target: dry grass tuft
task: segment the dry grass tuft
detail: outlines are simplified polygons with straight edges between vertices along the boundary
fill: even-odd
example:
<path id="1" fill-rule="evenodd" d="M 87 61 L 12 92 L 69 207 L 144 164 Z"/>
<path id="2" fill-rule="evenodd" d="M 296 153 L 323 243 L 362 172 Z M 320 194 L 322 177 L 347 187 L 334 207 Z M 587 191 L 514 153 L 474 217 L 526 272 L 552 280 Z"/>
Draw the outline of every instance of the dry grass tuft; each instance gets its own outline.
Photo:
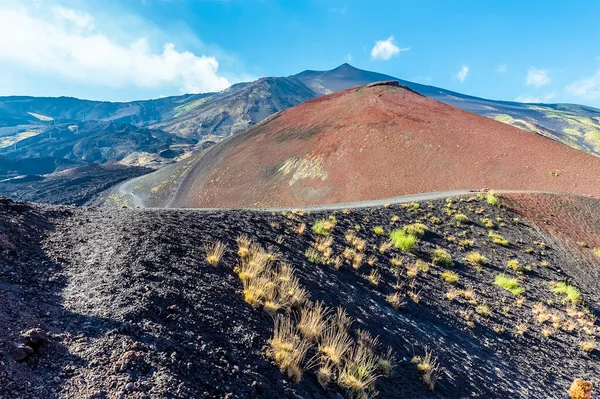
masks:
<path id="1" fill-rule="evenodd" d="M 245 235 L 241 235 L 236 238 L 236 242 L 238 246 L 238 256 L 243 259 L 248 257 L 250 254 L 250 247 L 251 247 L 253 243 L 251 239 L 247 236 Z"/>
<path id="2" fill-rule="evenodd" d="M 326 322 L 325 318 L 327 311 L 326 307 L 324 306 L 322 302 L 315 302 L 314 304 L 308 305 L 301 308 L 300 313 L 300 318 L 297 327 L 305 338 L 310 341 L 314 341 L 320 337 L 326 326 Z"/>
<path id="3" fill-rule="evenodd" d="M 217 241 L 210 245 L 207 245 L 205 249 L 206 255 L 206 259 L 209 264 L 216 266 L 220 261 L 225 249 L 225 244 L 219 241 Z"/>
<path id="4" fill-rule="evenodd" d="M 338 324 L 333 321 L 325 329 L 320 338 L 318 346 L 318 350 L 322 355 L 323 357 L 336 366 L 341 364 L 345 355 L 350 349 L 352 347 L 353 341 L 347 333 L 345 328 L 340 328 Z"/>
<path id="5" fill-rule="evenodd" d="M 571 385 L 568 392 L 570 399 L 591 399 L 591 395 L 593 388 L 593 383 L 579 379 L 575 379 Z"/>
<path id="6" fill-rule="evenodd" d="M 373 353 L 364 346 L 356 344 L 352 349 L 341 370 L 338 378 L 338 382 L 341 386 L 350 390 L 357 398 L 365 397 L 367 390 L 371 388 L 377 379 L 377 371 L 378 365 L 377 360 Z"/>
<path id="7" fill-rule="evenodd" d="M 284 316 L 280 315 L 275 319 L 274 333 L 273 338 L 269 340 L 269 348 L 267 352 L 268 356 L 273 359 L 280 369 L 284 373 L 295 382 L 299 382 L 302 378 L 303 368 L 302 363 L 311 345 L 309 341 L 300 337 L 297 330 L 294 326 L 289 315 Z"/>
<path id="8" fill-rule="evenodd" d="M 395 309 L 398 310 L 405 306 L 406 305 L 406 301 L 404 300 L 404 296 L 398 292 L 396 292 L 392 294 L 389 294 L 386 298 L 387 303 Z"/>
<path id="9" fill-rule="evenodd" d="M 433 391 L 437 382 L 441 376 L 441 369 L 438 361 L 436 357 L 433 357 L 432 352 L 425 346 L 425 357 L 418 356 L 414 356 L 411 361 L 417 365 L 417 369 L 421 374 L 422 379 L 426 386 L 432 391 Z"/>

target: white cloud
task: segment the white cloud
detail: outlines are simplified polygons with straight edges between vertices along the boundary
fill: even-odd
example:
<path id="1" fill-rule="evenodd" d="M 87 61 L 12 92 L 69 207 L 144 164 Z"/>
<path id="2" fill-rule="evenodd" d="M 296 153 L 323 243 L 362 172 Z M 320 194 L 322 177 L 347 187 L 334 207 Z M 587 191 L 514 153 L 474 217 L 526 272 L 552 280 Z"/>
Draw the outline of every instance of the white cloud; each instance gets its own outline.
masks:
<path id="1" fill-rule="evenodd" d="M 71 9 L 60 6 L 55 6 L 52 10 L 54 15 L 57 20 L 72 24 L 76 28 L 84 30 L 92 30 L 94 27 L 94 18 L 88 14 L 84 13 Z"/>
<path id="2" fill-rule="evenodd" d="M 351 62 L 353 58 L 352 57 L 351 53 L 348 53 L 344 58 L 345 61 L 347 62 Z"/>
<path id="3" fill-rule="evenodd" d="M 469 67 L 465 65 L 462 66 L 462 67 L 456 75 L 457 79 L 461 82 L 465 82 L 464 81 L 468 75 L 469 71 Z"/>
<path id="4" fill-rule="evenodd" d="M 515 101 L 525 103 L 547 103 L 549 102 L 556 97 L 556 93 L 555 92 L 551 92 L 546 94 L 542 97 L 541 98 L 539 97 L 526 94 L 519 95 L 515 100 Z"/>
<path id="5" fill-rule="evenodd" d="M 93 85 L 113 87 L 124 87 L 135 86 L 145 88 L 176 87 L 180 92 L 196 92 L 217 91 L 230 86 L 229 81 L 218 74 L 219 63 L 214 57 L 203 55 L 199 56 L 187 51 L 177 51 L 173 43 L 165 43 L 160 52 L 152 51 L 146 37 L 140 37 L 127 43 L 119 42 L 110 38 L 96 26 L 93 16 L 83 12 L 63 7 L 54 7 L 51 14 L 36 11 L 34 15 L 24 7 L 0 6 L 0 66 L 9 64 L 52 76 L 59 76 Z"/>
<path id="6" fill-rule="evenodd" d="M 375 59 L 389 60 L 391 57 L 396 56 L 401 52 L 410 50 L 409 46 L 405 48 L 400 48 L 394 44 L 394 37 L 390 36 L 387 40 L 377 41 L 375 42 L 375 46 L 372 48 L 371 53 L 372 58 Z"/>
<path id="7" fill-rule="evenodd" d="M 567 92 L 574 96 L 580 97 L 585 99 L 592 100 L 600 99 L 600 70 L 598 70 L 595 75 L 588 78 L 581 79 L 574 82 L 566 87 Z"/>
<path id="8" fill-rule="evenodd" d="M 536 87 L 541 87 L 546 85 L 551 82 L 548 71 L 541 69 L 537 69 L 531 66 L 528 71 L 526 78 L 526 84 Z"/>
<path id="9" fill-rule="evenodd" d="M 527 103 L 540 103 L 541 101 L 539 97 L 531 96 L 532 95 L 520 94 L 515 100 L 516 102 Z"/>
<path id="10" fill-rule="evenodd" d="M 501 73 L 506 72 L 507 68 L 508 67 L 504 64 L 502 65 L 501 65 L 496 68 L 496 72 L 500 72 Z"/>

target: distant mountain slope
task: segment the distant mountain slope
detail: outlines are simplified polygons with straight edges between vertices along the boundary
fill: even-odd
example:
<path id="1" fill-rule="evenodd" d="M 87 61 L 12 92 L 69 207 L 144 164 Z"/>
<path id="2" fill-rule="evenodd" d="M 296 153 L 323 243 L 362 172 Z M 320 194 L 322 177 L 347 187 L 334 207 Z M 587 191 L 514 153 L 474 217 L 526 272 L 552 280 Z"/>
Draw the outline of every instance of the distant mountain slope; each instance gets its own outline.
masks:
<path id="1" fill-rule="evenodd" d="M 271 115 L 277 112 L 294 106 L 319 95 L 295 79 L 285 78 L 262 78 L 254 82 L 229 89 L 191 104 L 179 115 L 173 119 L 154 125 L 156 127 L 184 137 L 198 137 L 210 135 L 227 136 L 241 132 Z"/>
<path id="2" fill-rule="evenodd" d="M 401 84 L 436 100 L 530 131 L 549 137 L 573 147 L 600 156 L 600 109 L 572 104 L 525 104 L 514 102 L 488 100 L 443 89 L 398 79 L 391 76 L 358 69 L 348 64 L 344 64 L 330 71 L 305 71 L 292 76 L 264 78 L 248 83 L 239 83 L 219 93 L 193 94 L 150 100 L 119 103 L 79 100 L 72 98 L 0 97 L 0 136 L 11 135 L 33 129 L 46 129 L 54 123 L 95 120 L 128 123 L 139 126 L 152 126 L 180 136 L 198 138 L 207 137 L 215 140 L 214 136 L 224 137 L 241 132 L 272 114 L 325 94 L 383 80 L 398 80 Z"/>
<path id="3" fill-rule="evenodd" d="M 45 157 L 62 158 L 71 160 L 98 163 L 104 163 L 110 161 L 120 161 L 134 152 L 143 152 L 153 154 L 171 149 L 172 145 L 193 145 L 195 140 L 178 137 L 156 129 L 142 128 L 126 124 L 91 121 L 72 125 L 68 124 L 58 125 L 44 132 L 20 141 L 9 147 L 0 148 L 0 154 L 9 158 L 21 159 Z"/>
<path id="4" fill-rule="evenodd" d="M 127 102 L 113 102 L 82 100 L 70 97 L 36 97 L 18 96 L 0 97 L 0 127 L 7 126 L 47 124 L 96 120 L 103 121 L 118 121 L 122 123 L 140 124 L 145 125 L 174 117 L 177 107 L 200 99 L 209 96 L 214 93 L 206 93 L 204 94 L 188 94 L 181 96 L 167 97 L 158 99 Z"/>
<path id="5" fill-rule="evenodd" d="M 499 189 L 543 190 L 600 195 L 600 158 L 578 151 L 545 138 L 453 107 L 398 86 L 397 81 L 367 85 L 317 98 L 275 115 L 242 133 L 223 141 L 209 151 L 192 166 L 174 196 L 172 207 L 262 207 L 311 205 L 371 200 L 422 192 L 491 187 Z"/>

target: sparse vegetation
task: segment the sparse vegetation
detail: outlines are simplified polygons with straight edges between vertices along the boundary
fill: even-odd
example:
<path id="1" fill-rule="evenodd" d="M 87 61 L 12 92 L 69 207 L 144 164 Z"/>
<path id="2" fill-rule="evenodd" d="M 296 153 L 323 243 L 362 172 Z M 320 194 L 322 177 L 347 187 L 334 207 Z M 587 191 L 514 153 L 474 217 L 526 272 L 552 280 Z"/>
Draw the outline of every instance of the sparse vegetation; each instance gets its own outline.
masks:
<path id="1" fill-rule="evenodd" d="M 419 223 L 414 223 L 409 225 L 405 225 L 402 230 L 407 234 L 414 236 L 418 238 L 419 238 L 425 235 L 429 230 L 429 229 L 425 224 Z"/>
<path id="2" fill-rule="evenodd" d="M 597 256 L 600 257 L 600 247 L 595 248 L 593 249 L 593 253 Z"/>
<path id="3" fill-rule="evenodd" d="M 491 311 L 488 305 L 484 304 L 481 304 L 477 306 L 476 305 L 475 312 L 478 314 L 485 317 L 489 316 L 491 313 Z"/>
<path id="4" fill-rule="evenodd" d="M 373 269 L 370 274 L 369 273 L 368 279 L 370 283 L 373 287 L 378 287 L 379 283 L 380 283 L 381 277 L 380 273 L 375 269 Z"/>
<path id="5" fill-rule="evenodd" d="M 562 296 L 562 302 L 564 303 L 569 302 L 573 305 L 578 305 L 581 301 L 581 292 L 574 286 L 566 282 L 557 282 L 551 284 L 551 289 L 553 293 L 557 295 Z"/>
<path id="6" fill-rule="evenodd" d="M 335 222 L 330 219 L 321 219 L 319 220 L 318 220 L 313 224 L 312 229 L 317 235 L 326 237 L 330 235 L 331 231 L 335 226 Z"/>
<path id="7" fill-rule="evenodd" d="M 433 263 L 439 265 L 448 266 L 448 267 L 453 265 L 452 257 L 451 256 L 448 252 L 441 248 L 438 248 L 433 251 L 432 258 Z"/>
<path id="8" fill-rule="evenodd" d="M 374 233 L 378 235 L 383 235 L 384 233 L 384 228 L 381 226 L 375 226 L 373 229 Z"/>
<path id="9" fill-rule="evenodd" d="M 450 271 L 444 271 L 441 275 L 442 279 L 446 282 L 450 284 L 455 284 L 458 282 L 459 278 L 458 274 L 454 272 Z"/>
<path id="10" fill-rule="evenodd" d="M 462 214 L 456 214 L 454 218 L 455 218 L 456 222 L 460 224 L 465 223 L 466 223 L 470 220 L 469 219 L 466 215 Z"/>
<path id="11" fill-rule="evenodd" d="M 318 345 L 318 351 L 325 357 L 327 361 L 337 366 L 341 364 L 344 357 L 351 347 L 353 342 L 349 335 L 346 332 L 346 325 L 339 326 L 338 324 L 332 323 L 325 330 L 322 335 Z"/>
<path id="12" fill-rule="evenodd" d="M 279 314 L 275 320 L 274 334 L 273 338 L 269 340 L 269 349 L 267 353 L 275 362 L 279 366 L 280 370 L 284 373 L 291 379 L 296 382 L 301 381 L 303 370 L 302 363 L 311 345 L 309 341 L 302 338 L 293 324 L 289 315 L 283 316 Z"/>
<path id="13" fill-rule="evenodd" d="M 471 252 L 465 256 L 465 261 L 474 267 L 478 270 L 482 270 L 480 268 L 488 263 L 488 259 L 484 256 L 478 252 Z"/>
<path id="14" fill-rule="evenodd" d="M 499 234 L 494 232 L 495 231 L 489 231 L 488 235 L 492 240 L 492 242 L 501 246 L 509 246 L 509 241 Z"/>

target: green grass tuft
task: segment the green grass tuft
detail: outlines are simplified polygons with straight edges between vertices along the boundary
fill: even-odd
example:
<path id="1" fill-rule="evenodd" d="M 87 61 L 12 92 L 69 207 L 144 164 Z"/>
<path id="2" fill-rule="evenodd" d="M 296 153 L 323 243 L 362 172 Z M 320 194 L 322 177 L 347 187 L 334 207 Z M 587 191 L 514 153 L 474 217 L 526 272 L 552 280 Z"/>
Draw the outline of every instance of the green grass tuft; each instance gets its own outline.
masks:
<path id="1" fill-rule="evenodd" d="M 432 257 L 433 263 L 446 266 L 452 266 L 453 264 L 452 258 L 450 254 L 446 251 L 444 249 L 438 248 L 433 251 Z"/>
<path id="2" fill-rule="evenodd" d="M 554 294 L 558 295 L 563 296 L 563 303 L 567 302 L 571 302 L 574 306 L 581 302 L 581 293 L 576 287 L 565 282 L 558 282 L 552 284 L 551 289 Z"/>
<path id="3" fill-rule="evenodd" d="M 412 250 L 416 244 L 418 240 L 415 235 L 405 233 L 403 230 L 395 230 L 390 233 L 390 239 L 395 247 L 403 251 L 408 252 Z"/>
<path id="4" fill-rule="evenodd" d="M 509 241 L 499 234 L 494 232 L 495 231 L 489 231 L 488 237 L 492 238 L 493 243 L 503 246 L 509 246 Z"/>
<path id="5" fill-rule="evenodd" d="M 417 237 L 421 237 L 426 234 L 429 230 L 428 226 L 422 223 L 413 223 L 415 224 L 406 225 L 403 227 L 403 231 L 407 234 L 413 235 L 413 236 Z"/>
<path id="6" fill-rule="evenodd" d="M 500 207 L 501 205 L 500 199 L 498 198 L 494 192 L 495 191 L 489 191 L 486 196 L 486 200 L 489 205 L 496 207 Z"/>
<path id="7" fill-rule="evenodd" d="M 524 288 L 520 286 L 517 278 L 513 278 L 508 276 L 504 274 L 500 274 L 495 277 L 495 285 L 503 288 L 507 290 L 516 296 L 520 296 L 525 290 Z"/>
<path id="8" fill-rule="evenodd" d="M 327 237 L 328 236 L 329 236 L 334 226 L 334 222 L 330 220 L 320 219 L 322 220 L 317 220 L 312 227 L 312 230 L 318 235 Z"/>

